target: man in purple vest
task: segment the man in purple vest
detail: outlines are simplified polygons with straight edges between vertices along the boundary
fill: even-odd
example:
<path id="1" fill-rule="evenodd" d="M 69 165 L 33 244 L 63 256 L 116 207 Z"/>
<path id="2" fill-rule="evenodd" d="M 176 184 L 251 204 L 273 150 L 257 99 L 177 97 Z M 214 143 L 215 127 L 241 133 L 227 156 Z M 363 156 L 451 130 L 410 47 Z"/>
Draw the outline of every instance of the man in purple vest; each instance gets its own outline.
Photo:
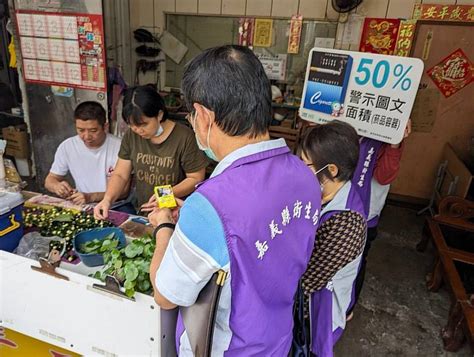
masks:
<path id="1" fill-rule="evenodd" d="M 182 87 L 187 105 L 191 112 L 190 119 L 199 146 L 211 158 L 219 162 L 210 178 L 202 183 L 183 205 L 174 231 L 172 213 L 168 210 L 155 210 L 149 217 L 155 227 L 157 246 L 150 269 L 156 302 L 164 309 L 193 305 L 199 293 L 215 272 L 221 269 L 229 272 L 218 306 L 212 350 L 212 356 L 286 356 L 290 350 L 293 323 L 292 310 L 298 281 L 304 272 L 311 254 L 320 213 L 321 194 L 318 181 L 305 164 L 290 152 L 283 139 L 270 140 L 268 130 L 271 120 L 271 95 L 270 84 L 258 59 L 249 48 L 238 46 L 223 46 L 206 50 L 188 63 L 183 78 Z M 193 355 L 185 331 L 180 338 L 180 356 Z"/>

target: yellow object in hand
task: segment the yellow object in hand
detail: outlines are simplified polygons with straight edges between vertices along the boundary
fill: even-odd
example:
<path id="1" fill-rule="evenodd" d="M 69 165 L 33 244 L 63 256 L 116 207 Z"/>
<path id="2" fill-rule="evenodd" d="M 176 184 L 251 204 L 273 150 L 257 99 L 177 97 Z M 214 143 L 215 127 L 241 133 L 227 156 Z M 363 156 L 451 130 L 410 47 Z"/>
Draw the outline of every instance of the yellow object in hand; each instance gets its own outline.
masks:
<path id="1" fill-rule="evenodd" d="M 157 202 L 159 208 L 175 208 L 177 205 L 173 192 L 172 187 L 171 185 L 164 185 L 162 186 L 156 186 L 154 187 L 154 191 Z"/>

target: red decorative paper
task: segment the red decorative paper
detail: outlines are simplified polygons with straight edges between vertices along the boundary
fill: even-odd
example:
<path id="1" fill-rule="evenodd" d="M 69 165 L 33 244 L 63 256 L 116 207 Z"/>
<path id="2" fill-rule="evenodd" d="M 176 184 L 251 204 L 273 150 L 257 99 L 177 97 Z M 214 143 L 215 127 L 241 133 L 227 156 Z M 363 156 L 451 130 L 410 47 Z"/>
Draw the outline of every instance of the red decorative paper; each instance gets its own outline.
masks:
<path id="1" fill-rule="evenodd" d="M 449 97 L 463 88 L 473 81 L 473 67 L 470 61 L 466 55 L 461 49 L 458 49 L 445 58 L 438 64 L 427 71 L 427 73 L 445 97 Z"/>
<path id="2" fill-rule="evenodd" d="M 451 5 L 429 4 L 416 4 L 414 8 L 413 19 L 425 20 L 430 21 L 445 21 L 468 22 L 474 22 L 474 5 Z"/>
<path id="3" fill-rule="evenodd" d="M 364 22 L 359 51 L 389 55 L 393 55 L 395 50 L 400 23 L 400 19 L 366 18 Z"/>
<path id="4" fill-rule="evenodd" d="M 297 54 L 299 51 L 301 37 L 301 33 L 303 25 L 303 16 L 301 15 L 293 15 L 291 19 L 290 25 L 288 45 L 287 53 L 292 54 Z"/>
<path id="5" fill-rule="evenodd" d="M 238 44 L 242 46 L 246 46 L 251 47 L 253 44 L 253 40 L 255 23 L 255 19 L 253 18 L 240 18 L 239 21 L 239 35 Z"/>

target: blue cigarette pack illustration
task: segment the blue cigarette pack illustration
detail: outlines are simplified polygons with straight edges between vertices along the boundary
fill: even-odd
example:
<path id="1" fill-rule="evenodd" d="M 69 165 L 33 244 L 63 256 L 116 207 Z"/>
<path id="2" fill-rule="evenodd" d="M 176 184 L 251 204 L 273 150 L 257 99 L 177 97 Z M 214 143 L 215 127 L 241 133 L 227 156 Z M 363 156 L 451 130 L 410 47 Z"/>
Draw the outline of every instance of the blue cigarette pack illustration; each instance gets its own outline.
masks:
<path id="1" fill-rule="evenodd" d="M 341 115 L 344 111 L 344 102 L 352 65 L 352 56 L 345 54 L 333 53 L 318 51 L 314 51 L 312 54 L 311 62 L 304 101 L 304 108 L 307 109 L 324 113 L 337 117 Z"/>

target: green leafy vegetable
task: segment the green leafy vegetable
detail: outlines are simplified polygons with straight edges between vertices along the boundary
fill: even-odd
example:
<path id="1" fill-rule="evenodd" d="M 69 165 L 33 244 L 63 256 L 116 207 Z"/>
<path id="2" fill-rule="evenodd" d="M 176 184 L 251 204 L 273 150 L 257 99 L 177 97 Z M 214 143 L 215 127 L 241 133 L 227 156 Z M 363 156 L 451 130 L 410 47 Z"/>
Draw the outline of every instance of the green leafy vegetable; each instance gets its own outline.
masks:
<path id="1" fill-rule="evenodd" d="M 148 294 L 152 294 L 152 286 L 150 281 L 149 272 L 151 260 L 155 249 L 155 241 L 149 236 L 145 236 L 140 238 L 132 240 L 125 248 L 118 249 L 116 247 L 104 253 L 104 267 L 100 274 L 96 273 L 92 276 L 103 281 L 107 275 L 113 275 L 122 284 L 125 289 L 125 294 L 130 297 L 134 296 L 135 292 L 139 292 Z M 111 243 L 106 243 L 108 247 Z"/>

